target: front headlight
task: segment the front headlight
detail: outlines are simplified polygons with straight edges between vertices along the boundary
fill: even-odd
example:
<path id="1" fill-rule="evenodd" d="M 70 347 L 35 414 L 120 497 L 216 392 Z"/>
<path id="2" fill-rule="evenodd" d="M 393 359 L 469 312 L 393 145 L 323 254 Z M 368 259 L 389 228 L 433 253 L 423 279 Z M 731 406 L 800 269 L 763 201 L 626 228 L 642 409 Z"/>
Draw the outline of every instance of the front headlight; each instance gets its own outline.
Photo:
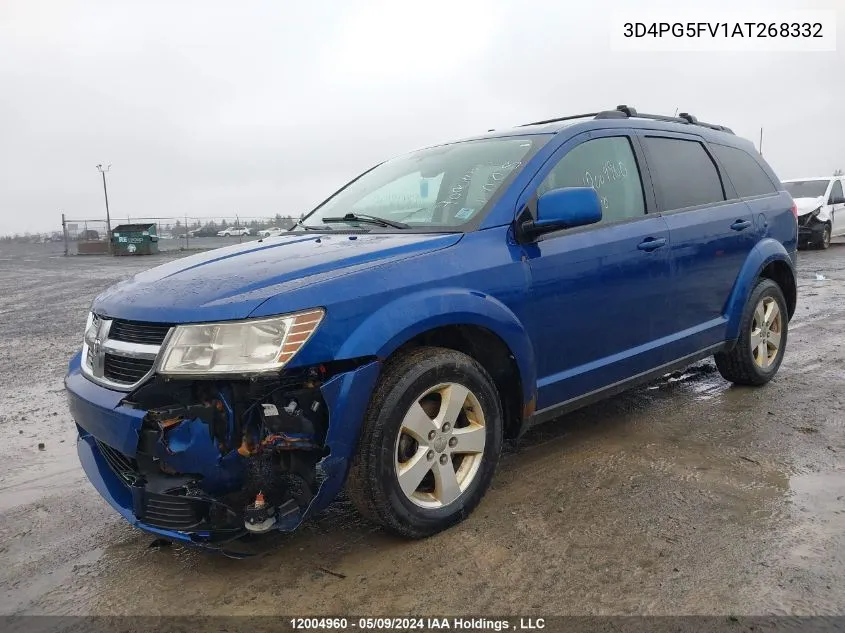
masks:
<path id="1" fill-rule="evenodd" d="M 322 308 L 276 317 L 240 321 L 177 326 L 167 343 L 158 372 L 165 375 L 181 375 L 251 373 L 279 370 L 303 347 L 319 325 L 324 315 Z"/>
<path id="2" fill-rule="evenodd" d="M 86 344 L 93 345 L 98 333 L 100 323 L 100 319 L 93 312 L 89 312 L 86 322 L 83 339 Z"/>

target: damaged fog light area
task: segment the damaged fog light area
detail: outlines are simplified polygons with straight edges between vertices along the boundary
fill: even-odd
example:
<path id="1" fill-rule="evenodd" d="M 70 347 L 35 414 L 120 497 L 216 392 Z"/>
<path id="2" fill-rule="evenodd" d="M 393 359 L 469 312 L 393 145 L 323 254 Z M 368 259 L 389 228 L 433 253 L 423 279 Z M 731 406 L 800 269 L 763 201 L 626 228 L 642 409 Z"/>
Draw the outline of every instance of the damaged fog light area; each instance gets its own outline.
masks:
<path id="1" fill-rule="evenodd" d="M 135 458 L 131 459 L 102 444 L 99 449 L 109 465 L 131 490 L 135 516 L 143 523 L 154 528 L 189 533 L 203 539 L 234 538 L 246 532 L 256 533 L 296 528 L 320 488 L 319 463 L 329 452 L 326 442 L 330 414 L 319 388 L 340 368 L 321 366 L 286 372 L 276 376 L 239 380 L 158 380 L 138 390 L 123 404 L 146 411 L 141 425 Z"/>

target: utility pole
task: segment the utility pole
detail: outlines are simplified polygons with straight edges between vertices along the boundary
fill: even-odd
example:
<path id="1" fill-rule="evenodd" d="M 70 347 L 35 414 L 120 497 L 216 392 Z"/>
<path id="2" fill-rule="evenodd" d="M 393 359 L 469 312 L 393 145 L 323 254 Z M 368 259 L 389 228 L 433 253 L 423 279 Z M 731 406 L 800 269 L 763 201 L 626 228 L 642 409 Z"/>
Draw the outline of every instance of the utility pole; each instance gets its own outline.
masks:
<path id="1" fill-rule="evenodd" d="M 759 152 L 762 156 L 763 136 L 763 129 L 761 126 L 760 133 L 759 148 Z"/>
<path id="2" fill-rule="evenodd" d="M 104 190 L 106 213 L 107 235 L 109 252 L 112 248 L 111 243 L 111 236 L 110 217 L 106 181 L 106 172 L 110 171 L 111 164 L 104 168 L 102 164 L 98 164 L 96 167 L 102 176 Z"/>
<path id="3" fill-rule="evenodd" d="M 64 246 L 64 256 L 68 256 L 68 236 L 66 220 L 64 212 L 62 214 L 62 226 Z"/>

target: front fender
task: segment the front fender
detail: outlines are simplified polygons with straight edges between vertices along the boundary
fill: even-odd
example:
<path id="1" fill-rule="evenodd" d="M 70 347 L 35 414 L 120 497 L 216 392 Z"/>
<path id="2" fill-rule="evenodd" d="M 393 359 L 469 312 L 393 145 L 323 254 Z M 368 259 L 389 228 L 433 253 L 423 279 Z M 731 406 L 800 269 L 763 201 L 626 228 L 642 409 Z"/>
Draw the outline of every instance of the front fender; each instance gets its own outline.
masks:
<path id="1" fill-rule="evenodd" d="M 823 205 L 820 209 L 819 214 L 816 216 L 817 220 L 824 222 L 832 222 L 832 213 L 831 215 L 832 207 L 829 205 Z"/>
<path id="2" fill-rule="evenodd" d="M 728 319 L 726 339 L 731 340 L 738 338 L 741 318 L 745 304 L 762 270 L 772 262 L 780 260 L 785 262 L 794 276 L 794 266 L 791 258 L 781 242 L 771 238 L 766 238 L 757 243 L 750 252 L 738 276 L 724 312 Z"/>
<path id="3" fill-rule="evenodd" d="M 436 328 L 454 325 L 472 325 L 482 327 L 497 335 L 508 347 L 518 366 L 523 388 L 523 403 L 532 401 L 536 387 L 536 377 L 533 348 L 524 327 L 514 313 L 498 299 L 482 292 L 460 288 L 438 288 L 423 291 L 397 299 L 379 308 L 357 327 L 347 339 L 338 352 L 336 358 L 343 359 L 375 356 L 383 360 L 413 337 Z"/>

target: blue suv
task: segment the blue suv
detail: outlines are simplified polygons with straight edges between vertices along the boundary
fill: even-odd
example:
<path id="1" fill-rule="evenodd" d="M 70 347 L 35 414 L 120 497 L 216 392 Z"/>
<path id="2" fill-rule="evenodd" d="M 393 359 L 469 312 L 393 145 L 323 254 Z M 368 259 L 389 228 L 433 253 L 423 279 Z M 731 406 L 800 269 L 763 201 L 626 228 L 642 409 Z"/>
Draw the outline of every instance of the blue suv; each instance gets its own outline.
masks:
<path id="1" fill-rule="evenodd" d="M 796 306 L 796 210 L 790 196 L 753 146 L 722 126 L 702 123 L 690 114 L 664 118 L 621 106 L 614 110 L 543 121 L 421 150 L 381 163 L 344 186 L 283 235 L 222 248 L 167 263 L 111 287 L 93 301 L 80 353 L 71 359 L 65 385 L 79 434 L 78 452 L 87 476 L 101 495 L 132 524 L 157 535 L 212 547 L 245 534 L 293 529 L 344 489 L 362 514 L 401 536 L 426 537 L 462 520 L 480 502 L 495 472 L 504 438 L 516 438 L 533 425 L 711 355 L 723 377 L 739 385 L 764 385 L 776 374 L 786 349 L 788 324 Z"/>

